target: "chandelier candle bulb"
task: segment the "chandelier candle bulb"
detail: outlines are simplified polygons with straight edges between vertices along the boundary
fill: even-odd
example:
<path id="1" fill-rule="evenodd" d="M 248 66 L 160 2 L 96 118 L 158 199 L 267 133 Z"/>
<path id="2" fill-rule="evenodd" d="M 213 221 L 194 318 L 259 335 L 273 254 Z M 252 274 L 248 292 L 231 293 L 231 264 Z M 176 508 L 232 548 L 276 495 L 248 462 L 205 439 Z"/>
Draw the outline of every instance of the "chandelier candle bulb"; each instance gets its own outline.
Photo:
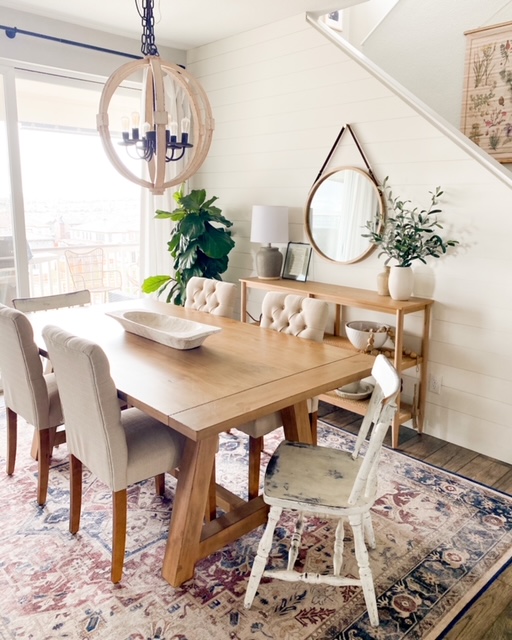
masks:
<path id="1" fill-rule="evenodd" d="M 121 129 L 123 134 L 123 138 L 125 138 L 125 139 L 129 136 L 129 132 L 130 120 L 127 116 L 123 116 L 121 119 Z"/>

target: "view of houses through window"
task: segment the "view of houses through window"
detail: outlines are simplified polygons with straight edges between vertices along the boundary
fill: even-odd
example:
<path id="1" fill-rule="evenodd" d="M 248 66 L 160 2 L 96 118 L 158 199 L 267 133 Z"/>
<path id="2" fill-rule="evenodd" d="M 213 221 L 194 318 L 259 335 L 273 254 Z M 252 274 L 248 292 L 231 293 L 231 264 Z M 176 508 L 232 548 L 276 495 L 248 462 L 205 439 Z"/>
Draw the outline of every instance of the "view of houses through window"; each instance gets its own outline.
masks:
<path id="1" fill-rule="evenodd" d="M 138 274 L 140 210 L 140 188 L 122 177 L 110 163 L 103 150 L 96 128 L 96 117 L 102 86 L 98 83 L 70 81 L 54 77 L 20 72 L 15 79 L 25 232 L 27 243 L 29 290 L 21 295 L 48 295 L 76 289 L 66 259 L 66 250 L 86 251 L 102 247 L 105 269 L 120 271 L 118 295 L 136 296 L 140 290 Z M 16 282 L 13 249 L 12 202 L 10 191 L 5 117 L 0 122 L 0 251 L 1 270 L 0 283 L 0 302 L 9 303 L 16 292 Z"/>

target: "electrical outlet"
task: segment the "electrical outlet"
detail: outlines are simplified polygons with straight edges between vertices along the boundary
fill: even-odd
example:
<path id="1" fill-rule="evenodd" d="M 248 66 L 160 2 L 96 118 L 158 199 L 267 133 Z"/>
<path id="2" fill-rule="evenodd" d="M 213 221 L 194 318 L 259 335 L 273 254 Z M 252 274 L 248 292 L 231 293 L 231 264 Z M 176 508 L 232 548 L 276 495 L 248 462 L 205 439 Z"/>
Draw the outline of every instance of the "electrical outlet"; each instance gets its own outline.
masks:
<path id="1" fill-rule="evenodd" d="M 435 394 L 439 394 L 441 393 L 442 383 L 442 377 L 436 376 L 429 374 L 429 387 L 428 387 L 430 392 Z"/>

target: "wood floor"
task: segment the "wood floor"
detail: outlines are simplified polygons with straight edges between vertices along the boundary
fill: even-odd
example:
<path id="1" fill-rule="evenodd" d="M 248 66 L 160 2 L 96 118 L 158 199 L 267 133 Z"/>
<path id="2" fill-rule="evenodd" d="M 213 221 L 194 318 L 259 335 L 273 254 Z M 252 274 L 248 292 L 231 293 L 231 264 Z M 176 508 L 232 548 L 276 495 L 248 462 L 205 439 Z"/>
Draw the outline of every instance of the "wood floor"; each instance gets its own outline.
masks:
<path id="1" fill-rule="evenodd" d="M 401 427 L 399 448 L 409 455 L 508 493 L 512 495 L 512 466 L 464 448 L 446 442 L 440 439 L 424 434 L 419 435 L 412 429 Z M 509 566 L 476 601 L 460 620 L 443 636 L 443 640 L 512 640 L 512 566 Z M 319 417 L 324 418 L 331 424 L 337 425 L 357 434 L 361 418 L 355 414 L 325 403 L 320 403 Z M 390 445 L 390 433 L 385 444 Z"/>

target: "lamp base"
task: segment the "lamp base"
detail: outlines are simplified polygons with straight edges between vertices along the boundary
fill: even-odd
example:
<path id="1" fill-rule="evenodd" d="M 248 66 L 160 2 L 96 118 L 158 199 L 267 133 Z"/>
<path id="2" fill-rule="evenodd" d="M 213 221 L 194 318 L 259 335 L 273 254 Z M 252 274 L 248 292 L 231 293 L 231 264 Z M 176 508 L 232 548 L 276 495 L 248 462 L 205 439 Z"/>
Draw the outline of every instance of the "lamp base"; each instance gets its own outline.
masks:
<path id="1" fill-rule="evenodd" d="M 282 254 L 277 247 L 265 246 L 259 249 L 256 255 L 256 269 L 258 278 L 263 279 L 280 279 L 283 258 Z"/>

